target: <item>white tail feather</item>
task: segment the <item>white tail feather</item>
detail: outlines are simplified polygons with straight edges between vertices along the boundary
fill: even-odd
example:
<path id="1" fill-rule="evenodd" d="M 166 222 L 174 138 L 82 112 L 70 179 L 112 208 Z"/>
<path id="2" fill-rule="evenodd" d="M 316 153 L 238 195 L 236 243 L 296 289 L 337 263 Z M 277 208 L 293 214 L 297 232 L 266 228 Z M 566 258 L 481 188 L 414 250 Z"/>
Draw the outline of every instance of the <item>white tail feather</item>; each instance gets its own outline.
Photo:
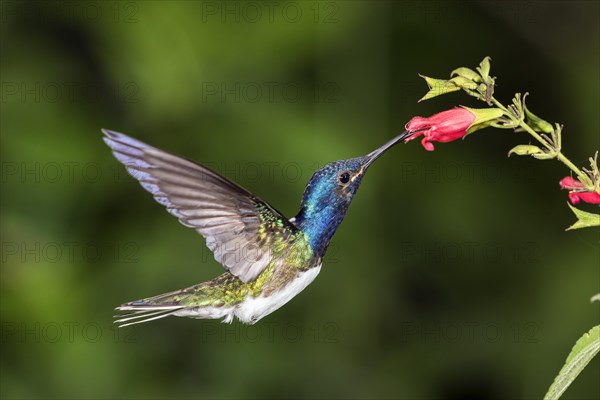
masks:
<path id="1" fill-rule="evenodd" d="M 117 310 L 130 311 L 134 312 L 117 315 L 114 317 L 123 317 L 114 321 L 120 328 L 123 327 L 143 323 L 163 318 L 173 314 L 185 307 L 179 306 L 163 306 L 145 307 L 118 307 Z M 128 321 L 132 321 L 134 322 L 123 323 Z"/>

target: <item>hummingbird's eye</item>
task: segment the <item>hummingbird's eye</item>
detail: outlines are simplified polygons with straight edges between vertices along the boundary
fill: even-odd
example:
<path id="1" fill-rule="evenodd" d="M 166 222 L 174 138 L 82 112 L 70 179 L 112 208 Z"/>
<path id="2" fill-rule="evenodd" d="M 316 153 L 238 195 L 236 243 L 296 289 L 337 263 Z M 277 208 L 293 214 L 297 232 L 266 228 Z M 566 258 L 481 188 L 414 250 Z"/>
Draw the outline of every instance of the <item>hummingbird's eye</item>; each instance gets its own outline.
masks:
<path id="1" fill-rule="evenodd" d="M 338 174 L 338 181 L 342 184 L 347 184 L 350 180 L 350 173 L 347 171 L 343 171 Z"/>

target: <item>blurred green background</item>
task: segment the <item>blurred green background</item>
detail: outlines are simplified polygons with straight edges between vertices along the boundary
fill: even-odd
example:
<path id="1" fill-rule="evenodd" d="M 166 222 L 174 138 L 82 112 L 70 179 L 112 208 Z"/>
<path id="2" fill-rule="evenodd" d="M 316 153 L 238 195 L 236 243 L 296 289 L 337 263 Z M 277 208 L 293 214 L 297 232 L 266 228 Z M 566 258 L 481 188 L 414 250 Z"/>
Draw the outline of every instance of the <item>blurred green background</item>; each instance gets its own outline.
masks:
<path id="1" fill-rule="evenodd" d="M 178 223 L 124 172 L 101 140 L 100 128 L 114 129 L 211 166 L 263 198 L 290 217 L 296 213 L 305 184 L 314 170 L 330 161 L 365 154 L 398 133 L 413 115 L 425 116 L 459 104 L 483 106 L 457 93 L 417 105 L 426 88 L 417 73 L 443 78 L 457 66 L 475 67 L 486 54 L 492 57 L 492 75 L 498 76 L 497 97 L 507 104 L 515 91 L 530 91 L 528 106 L 541 116 L 565 124 L 564 151 L 580 166 L 599 148 L 600 70 L 599 2 L 373 2 L 359 1 L 285 2 L 144 1 L 3 1 L 1 18 L 2 146 L 1 394 L 3 398 L 304 398 L 531 399 L 543 396 L 577 338 L 600 320 L 600 307 L 588 299 L 600 290 L 599 230 L 563 231 L 575 220 L 557 183 L 569 172 L 558 162 L 505 156 L 512 146 L 531 141 L 526 135 L 487 129 L 459 142 L 439 145 L 429 154 L 416 141 L 388 152 L 370 171 L 336 235 L 319 278 L 292 302 L 252 327 L 174 317 L 119 331 L 112 327 L 112 308 L 124 302 L 185 287 L 211 278 L 223 272 L 196 233 Z M 599 399 L 600 358 L 596 358 L 563 396 L 568 399 Z"/>

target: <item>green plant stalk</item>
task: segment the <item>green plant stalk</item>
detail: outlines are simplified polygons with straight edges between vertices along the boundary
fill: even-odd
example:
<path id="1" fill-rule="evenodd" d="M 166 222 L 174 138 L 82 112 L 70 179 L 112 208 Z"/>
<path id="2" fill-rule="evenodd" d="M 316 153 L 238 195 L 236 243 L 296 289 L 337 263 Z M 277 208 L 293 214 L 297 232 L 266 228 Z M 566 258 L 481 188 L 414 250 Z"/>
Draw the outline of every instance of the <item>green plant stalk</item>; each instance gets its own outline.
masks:
<path id="1" fill-rule="evenodd" d="M 585 182 L 587 176 L 576 166 L 560 151 L 554 149 L 553 151 L 555 152 L 557 158 L 573 171 L 576 173 L 580 181 Z M 522 122 L 518 125 L 528 132 L 541 143 L 545 143 L 546 147 L 550 147 L 545 140 L 538 135 L 535 131 L 524 122 Z M 587 188 L 591 191 L 595 191 L 593 187 Z"/>
<path id="2" fill-rule="evenodd" d="M 562 162 L 576 174 L 581 182 L 586 182 L 587 176 L 575 165 L 559 150 L 555 149 L 524 121 L 519 121 L 519 126 L 529 133 L 533 137 L 540 143 L 550 151 L 556 154 L 556 158 Z M 507 108 L 496 99 L 492 97 L 492 101 L 498 108 L 502 109 L 509 118 L 514 118 L 514 117 Z M 592 191 L 596 190 L 592 187 L 585 187 L 589 190 Z"/>

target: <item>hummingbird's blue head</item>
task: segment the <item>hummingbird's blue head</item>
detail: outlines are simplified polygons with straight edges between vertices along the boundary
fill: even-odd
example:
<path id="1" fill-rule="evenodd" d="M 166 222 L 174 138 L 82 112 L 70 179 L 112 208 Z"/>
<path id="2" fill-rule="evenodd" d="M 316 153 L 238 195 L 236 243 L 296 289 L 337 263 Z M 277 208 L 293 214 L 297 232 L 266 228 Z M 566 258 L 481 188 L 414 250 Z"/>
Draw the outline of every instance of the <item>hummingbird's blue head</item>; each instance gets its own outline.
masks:
<path id="1" fill-rule="evenodd" d="M 332 162 L 315 172 L 310 179 L 304 193 L 300 211 L 294 219 L 294 223 L 308 235 L 312 249 L 317 255 L 322 257 L 326 251 L 332 236 L 342 221 L 353 198 L 356 193 L 369 166 L 388 149 L 411 135 L 405 132 L 365 156 Z"/>

